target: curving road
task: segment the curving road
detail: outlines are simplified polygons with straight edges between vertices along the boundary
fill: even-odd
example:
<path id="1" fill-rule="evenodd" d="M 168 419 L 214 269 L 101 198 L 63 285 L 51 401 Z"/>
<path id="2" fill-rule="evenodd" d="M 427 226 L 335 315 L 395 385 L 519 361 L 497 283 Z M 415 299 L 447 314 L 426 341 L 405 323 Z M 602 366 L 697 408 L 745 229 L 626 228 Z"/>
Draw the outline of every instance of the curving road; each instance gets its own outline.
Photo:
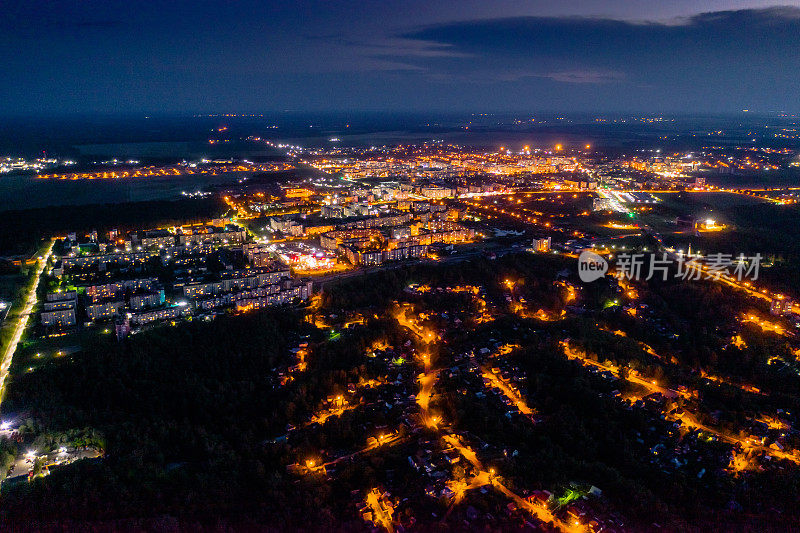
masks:
<path id="1" fill-rule="evenodd" d="M 38 264 L 31 290 L 27 296 L 24 306 L 19 315 L 17 321 L 13 335 L 0 361 L 0 402 L 2 402 L 5 383 L 15 351 L 24 331 L 33 308 L 37 301 L 37 291 L 40 279 L 43 272 L 52 253 L 54 241 L 51 241 L 45 253 L 42 257 Z"/>

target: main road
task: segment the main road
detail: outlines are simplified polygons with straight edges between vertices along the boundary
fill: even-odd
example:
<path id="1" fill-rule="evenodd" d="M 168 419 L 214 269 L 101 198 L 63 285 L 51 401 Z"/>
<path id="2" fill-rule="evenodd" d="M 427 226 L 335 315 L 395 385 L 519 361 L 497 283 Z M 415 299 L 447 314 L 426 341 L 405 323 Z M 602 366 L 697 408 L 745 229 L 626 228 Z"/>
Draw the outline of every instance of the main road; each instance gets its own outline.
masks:
<path id="1" fill-rule="evenodd" d="M 55 241 L 51 240 L 44 255 L 42 255 L 37 267 L 31 289 L 26 298 L 23 308 L 19 314 L 14 332 L 4 352 L 0 361 L 0 403 L 3 400 L 5 383 L 15 351 L 24 331 L 33 308 L 37 301 L 37 291 L 40 279 L 51 255 Z"/>

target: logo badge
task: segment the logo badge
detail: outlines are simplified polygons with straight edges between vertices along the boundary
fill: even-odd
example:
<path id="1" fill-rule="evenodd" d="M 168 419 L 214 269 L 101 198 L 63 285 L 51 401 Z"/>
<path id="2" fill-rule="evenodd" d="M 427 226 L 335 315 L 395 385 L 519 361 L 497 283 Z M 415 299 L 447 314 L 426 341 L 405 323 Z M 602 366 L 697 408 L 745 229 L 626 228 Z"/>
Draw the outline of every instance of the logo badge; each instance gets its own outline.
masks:
<path id="1" fill-rule="evenodd" d="M 603 277 L 608 270 L 609 266 L 607 261 L 601 256 L 593 252 L 586 250 L 579 255 L 578 262 L 578 271 L 580 279 L 584 282 L 591 282 Z"/>

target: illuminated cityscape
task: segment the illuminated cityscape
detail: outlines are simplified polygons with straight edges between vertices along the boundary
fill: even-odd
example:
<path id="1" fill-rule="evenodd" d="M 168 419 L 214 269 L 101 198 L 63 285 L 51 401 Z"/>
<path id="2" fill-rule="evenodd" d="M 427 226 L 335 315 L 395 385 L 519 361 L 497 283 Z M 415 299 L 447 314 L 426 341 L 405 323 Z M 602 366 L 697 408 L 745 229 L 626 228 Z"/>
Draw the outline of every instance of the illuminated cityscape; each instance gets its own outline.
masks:
<path id="1" fill-rule="evenodd" d="M 114 2 L 9 7 L 1 38 L 10 50 L 0 143 L 0 526 L 7 531 L 532 531 L 585 533 L 657 531 L 794 531 L 800 523 L 800 136 L 796 96 L 800 87 L 800 6 L 714 0 L 703 5 L 598 1 L 564 3 L 382 2 L 348 7 L 329 2 L 130 5 Z"/>

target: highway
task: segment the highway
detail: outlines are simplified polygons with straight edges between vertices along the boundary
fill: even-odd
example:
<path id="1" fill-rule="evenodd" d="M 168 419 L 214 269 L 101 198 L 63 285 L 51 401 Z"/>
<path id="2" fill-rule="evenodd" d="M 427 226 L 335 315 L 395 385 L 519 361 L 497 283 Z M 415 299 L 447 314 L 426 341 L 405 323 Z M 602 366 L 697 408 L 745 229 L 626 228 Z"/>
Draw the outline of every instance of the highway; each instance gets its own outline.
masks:
<path id="1" fill-rule="evenodd" d="M 55 241 L 51 241 L 37 267 L 31 289 L 26 298 L 24 306 L 18 317 L 14 332 L 4 353 L 0 362 L 0 402 L 2 402 L 5 383 L 15 351 L 24 331 L 33 308 L 37 301 L 37 291 L 40 279 L 43 272 L 51 255 Z"/>

